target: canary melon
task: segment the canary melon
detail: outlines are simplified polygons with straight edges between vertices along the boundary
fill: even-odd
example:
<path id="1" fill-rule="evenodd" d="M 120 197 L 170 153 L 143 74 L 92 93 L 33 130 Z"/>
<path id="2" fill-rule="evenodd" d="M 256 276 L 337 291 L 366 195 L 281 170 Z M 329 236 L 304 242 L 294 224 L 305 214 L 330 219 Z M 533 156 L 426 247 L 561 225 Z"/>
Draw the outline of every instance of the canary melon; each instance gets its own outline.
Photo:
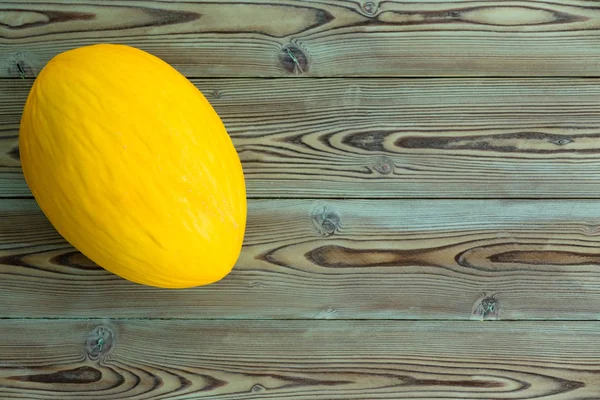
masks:
<path id="1" fill-rule="evenodd" d="M 193 84 L 167 63 L 144 51 L 124 45 L 101 44 L 82 47 L 59 54 L 44 67 L 32 86 L 24 108 L 20 128 L 20 155 L 25 178 L 37 202 L 57 231 L 70 243 L 98 265 L 127 280 L 156 287 L 181 288 L 203 285 L 218 281 L 229 274 L 240 254 L 246 223 L 246 197 L 244 175 L 238 154 L 221 120 L 209 102 Z"/>

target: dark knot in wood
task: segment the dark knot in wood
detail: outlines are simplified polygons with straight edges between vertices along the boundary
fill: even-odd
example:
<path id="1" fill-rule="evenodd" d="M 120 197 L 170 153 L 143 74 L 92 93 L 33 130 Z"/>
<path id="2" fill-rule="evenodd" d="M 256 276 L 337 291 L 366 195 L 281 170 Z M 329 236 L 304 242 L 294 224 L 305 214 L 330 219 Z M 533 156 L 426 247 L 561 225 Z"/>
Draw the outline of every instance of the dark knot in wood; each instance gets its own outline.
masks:
<path id="1" fill-rule="evenodd" d="M 498 319 L 499 309 L 499 303 L 494 294 L 490 296 L 484 294 L 476 303 L 473 311 L 473 315 L 479 319 L 490 320 Z"/>
<path id="2" fill-rule="evenodd" d="M 363 3 L 361 9 L 362 7 L 363 12 L 368 16 L 372 16 L 376 14 L 378 6 L 372 1 L 368 1 L 364 3 Z"/>
<path id="3" fill-rule="evenodd" d="M 308 71 L 309 67 L 308 63 L 308 59 L 305 53 L 297 46 L 293 44 L 289 44 L 282 49 L 280 53 L 280 61 L 285 70 L 296 75 L 302 74 Z"/>
<path id="4" fill-rule="evenodd" d="M 386 175 L 392 173 L 394 170 L 394 164 L 392 160 L 386 157 L 384 157 L 376 162 L 373 166 L 373 169 L 377 172 L 381 174 Z"/>
<path id="5" fill-rule="evenodd" d="M 86 340 L 85 347 L 86 352 L 90 359 L 96 359 L 104 357 L 110 353 L 114 347 L 116 336 L 112 329 L 105 326 L 98 326 L 89 334 Z"/>
<path id="6" fill-rule="evenodd" d="M 8 70 L 8 75 L 14 77 L 26 78 L 27 77 L 35 77 L 35 73 L 33 68 L 25 61 L 22 59 L 17 59 L 9 65 Z"/>
<path id="7" fill-rule="evenodd" d="M 40 64 L 38 59 L 33 54 L 26 51 L 20 51 L 15 53 L 14 53 L 8 57 L 5 64 L 4 64 L 7 70 L 8 76 L 12 77 L 23 78 L 31 78 L 36 76 L 38 71 L 35 66 Z"/>
<path id="8" fill-rule="evenodd" d="M 327 206 L 321 206 L 323 207 L 318 207 L 313 211 L 312 216 L 313 222 L 315 226 L 319 233 L 325 236 L 331 236 L 338 232 L 340 228 L 341 224 L 341 219 L 339 214 L 334 210 Z"/>

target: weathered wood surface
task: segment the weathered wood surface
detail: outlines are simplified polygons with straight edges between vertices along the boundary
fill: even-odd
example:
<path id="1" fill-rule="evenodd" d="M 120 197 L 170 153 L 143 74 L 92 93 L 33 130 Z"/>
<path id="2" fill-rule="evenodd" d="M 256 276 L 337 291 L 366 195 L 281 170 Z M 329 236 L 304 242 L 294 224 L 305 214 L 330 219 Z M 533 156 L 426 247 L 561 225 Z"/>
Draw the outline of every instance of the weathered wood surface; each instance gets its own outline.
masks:
<path id="1" fill-rule="evenodd" d="M 500 399 L 597 400 L 600 388 L 600 206 L 600 160 L 600 80 L 574 77 L 600 77 L 600 9 L 595 1 L 340 1 L 157 1 L 15 0 L 0 2 L 0 78 L 33 78 L 52 56 L 70 48 L 100 42 L 127 43 L 155 53 L 190 77 L 246 79 L 194 79 L 224 120 L 244 164 L 250 201 L 246 240 L 238 264 L 230 275 L 214 285 L 186 290 L 163 290 L 132 284 L 96 266 L 59 237 L 32 199 L 28 190 L 19 164 L 18 125 L 31 79 L 0 79 L 0 298 L 0 399 L 50 399 L 125 398 L 148 399 Z M 260 79 L 256 77 L 323 77 L 327 79 Z M 400 79 L 421 76 L 439 79 Z"/>
<path id="2" fill-rule="evenodd" d="M 595 79 L 434 79 L 332 79 L 307 80 L 211 79 L 194 81 L 214 106 L 223 119 L 242 158 L 250 197 L 280 197 L 529 198 L 600 197 L 600 81 Z M 30 192 L 21 175 L 18 158 L 18 124 L 31 80 L 0 80 L 0 197 L 29 196 Z"/>
<path id="3" fill-rule="evenodd" d="M 250 0 L 202 2 L 182 1 L 78 1 L 36 0 L 32 1 L 3 1 L 0 5 L 0 76 L 34 76 L 54 54 L 75 47 L 100 42 L 112 42 L 134 45 L 162 57 L 188 76 L 358 76 L 598 76 L 600 72 L 600 54 L 597 50 L 600 37 L 600 12 L 595 1 L 562 0 L 554 1 L 408 1 L 308 1 L 278 0 L 274 2 L 261 2 Z"/>
<path id="4" fill-rule="evenodd" d="M 47 221 L 32 200 L 2 200 L 0 204 L 0 305 L 0 317 L 60 317 L 278 319 L 311 318 L 320 319 L 531 319 L 598 320 L 600 315 L 600 205 L 595 201 L 558 201 L 380 200 L 374 201 L 250 200 L 247 234 L 243 252 L 233 272 L 223 280 L 212 285 L 186 290 L 161 290 L 129 283 L 96 266 L 64 242 Z"/>
<path id="5" fill-rule="evenodd" d="M 598 322 L 573 322 L 567 327 L 563 323 L 531 322 L 480 323 L 476 322 L 295 321 L 180 321 L 2 320 L 0 324 L 0 397 L 38 399 L 119 399 L 126 398 L 147 399 L 165 398 L 174 399 L 347 399 L 503 399 L 596 400 L 600 391 L 600 346 L 600 326 Z"/>

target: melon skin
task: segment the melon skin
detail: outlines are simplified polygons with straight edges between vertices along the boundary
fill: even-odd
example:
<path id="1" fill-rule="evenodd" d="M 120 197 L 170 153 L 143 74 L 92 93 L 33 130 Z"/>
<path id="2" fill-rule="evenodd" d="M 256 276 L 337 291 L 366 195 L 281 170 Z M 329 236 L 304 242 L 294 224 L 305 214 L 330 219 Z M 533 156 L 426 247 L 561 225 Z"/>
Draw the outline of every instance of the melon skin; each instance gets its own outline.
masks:
<path id="1" fill-rule="evenodd" d="M 124 45 L 101 44 L 78 48 L 57 55 L 41 71 L 30 91 L 22 116 L 19 136 L 21 161 L 25 179 L 41 209 L 60 234 L 71 244 L 98 265 L 127 280 L 154 287 L 183 288 L 210 284 L 223 278 L 231 271 L 240 254 L 245 232 L 247 209 L 244 175 L 239 156 L 220 118 L 207 100 L 195 86 L 167 63 L 144 51 Z"/>

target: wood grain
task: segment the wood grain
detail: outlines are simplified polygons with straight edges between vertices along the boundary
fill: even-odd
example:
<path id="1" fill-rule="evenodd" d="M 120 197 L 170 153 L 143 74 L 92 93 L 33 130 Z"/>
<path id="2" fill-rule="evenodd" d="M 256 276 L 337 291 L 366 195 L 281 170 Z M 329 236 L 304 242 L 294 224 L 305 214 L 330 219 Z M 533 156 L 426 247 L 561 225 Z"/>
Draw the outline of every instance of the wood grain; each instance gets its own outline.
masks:
<path id="1" fill-rule="evenodd" d="M 238 263 L 230 275 L 216 284 L 187 290 L 161 290 L 129 283 L 101 269 L 65 243 L 49 224 L 32 200 L 1 200 L 0 205 L 0 305 L 0 317 L 64 317 L 257 319 L 457 319 L 598 320 L 600 300 L 600 207 L 596 201 L 532 201 L 408 200 L 330 201 L 322 203 L 311 200 L 251 200 L 245 245 Z"/>
<path id="2" fill-rule="evenodd" d="M 324 197 L 531 198 L 598 198 L 600 190 L 600 81 L 585 79 L 433 79 L 334 79 L 311 80 L 211 79 L 194 81 L 214 106 L 226 125 L 241 156 L 247 181 L 249 197 Z M 20 171 L 18 157 L 18 125 L 30 82 L 25 80 L 0 80 L 0 197 L 30 196 Z"/>
<path id="3" fill-rule="evenodd" d="M 134 45 L 160 56 L 188 76 L 200 77 L 217 76 L 253 77 L 260 76 L 598 76 L 600 72 L 600 55 L 597 50 L 600 33 L 600 11 L 594 1 L 567 0 L 551 1 L 379 1 L 375 0 L 353 1 L 332 0 L 318 1 L 279 0 L 271 3 L 248 0 L 203 2 L 181 1 L 143 1 L 125 0 L 117 2 L 96 1 L 35 0 L 25 2 L 3 1 L 0 10 L 0 77 L 34 76 L 52 56 L 67 49 L 98 42 L 113 42 Z"/>
<path id="4" fill-rule="evenodd" d="M 600 325 L 596 322 L 574 322 L 568 329 L 561 323 L 520 323 L 340 321 L 184 321 L 2 320 L 0 324 L 0 394 L 1 398 L 54 399 L 120 399 L 124 398 L 149 399 L 288 399 L 457 399 L 521 399 L 594 400 L 600 391 L 599 347 Z"/>

